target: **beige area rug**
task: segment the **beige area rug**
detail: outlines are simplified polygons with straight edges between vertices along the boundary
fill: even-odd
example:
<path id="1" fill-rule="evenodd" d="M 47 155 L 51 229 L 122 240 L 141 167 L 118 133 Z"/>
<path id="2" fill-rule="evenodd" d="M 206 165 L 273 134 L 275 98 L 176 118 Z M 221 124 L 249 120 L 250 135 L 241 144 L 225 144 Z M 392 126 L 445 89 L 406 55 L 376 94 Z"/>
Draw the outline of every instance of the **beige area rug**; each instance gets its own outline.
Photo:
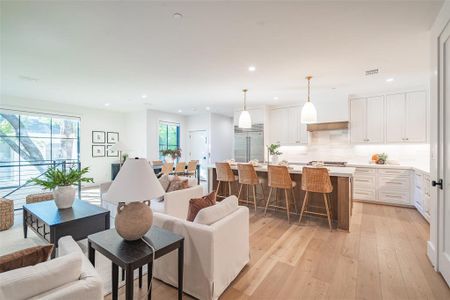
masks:
<path id="1" fill-rule="evenodd" d="M 16 251 L 38 245 L 46 244 L 47 243 L 37 236 L 34 232 L 29 229 L 27 239 L 23 238 L 22 215 L 22 211 L 15 214 L 15 224 L 11 229 L 0 232 L 0 256 Z M 104 288 L 104 295 L 110 294 L 112 290 L 111 261 L 101 254 L 96 251 L 96 263 L 95 268 L 103 280 Z M 87 257 L 87 239 L 77 242 Z M 121 272 L 119 268 L 119 287 L 124 285 L 126 281 L 121 281 Z M 143 270 L 143 274 L 147 274 L 146 265 Z M 135 272 L 135 278 L 138 279 L 138 269 Z M 144 280 L 142 284 L 146 285 L 146 280 Z M 114 224 L 113 219 L 111 224 Z"/>

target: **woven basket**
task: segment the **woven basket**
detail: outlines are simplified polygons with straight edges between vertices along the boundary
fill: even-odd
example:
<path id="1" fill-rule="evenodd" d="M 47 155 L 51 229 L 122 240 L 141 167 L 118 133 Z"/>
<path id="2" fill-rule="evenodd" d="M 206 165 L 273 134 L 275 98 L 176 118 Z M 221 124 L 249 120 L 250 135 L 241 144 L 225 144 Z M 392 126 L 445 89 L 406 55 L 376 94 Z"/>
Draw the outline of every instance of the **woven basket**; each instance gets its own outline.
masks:
<path id="1" fill-rule="evenodd" d="M 26 204 L 28 204 L 46 201 L 53 200 L 54 198 L 53 192 L 45 192 L 43 193 L 31 194 L 26 197 Z"/>
<path id="2" fill-rule="evenodd" d="M 14 225 L 14 204 L 12 200 L 4 199 L 5 198 L 0 198 L 0 231 L 6 230 L 10 228 Z"/>

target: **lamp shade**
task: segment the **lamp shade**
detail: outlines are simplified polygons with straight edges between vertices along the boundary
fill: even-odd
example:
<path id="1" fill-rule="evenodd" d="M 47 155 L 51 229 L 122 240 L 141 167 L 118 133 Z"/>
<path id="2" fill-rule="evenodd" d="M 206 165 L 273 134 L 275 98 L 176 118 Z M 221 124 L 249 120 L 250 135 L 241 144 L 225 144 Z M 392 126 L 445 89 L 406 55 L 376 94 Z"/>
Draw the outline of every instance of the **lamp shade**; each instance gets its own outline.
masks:
<path id="1" fill-rule="evenodd" d="M 118 141 L 117 143 L 113 144 L 110 148 L 110 150 L 115 151 L 123 151 L 127 150 L 127 147 L 122 142 Z"/>
<path id="2" fill-rule="evenodd" d="M 251 128 L 252 125 L 250 113 L 246 110 L 243 110 L 240 114 L 238 126 L 240 127 L 238 128 L 244 128 L 246 129 Z"/>
<path id="3" fill-rule="evenodd" d="M 308 102 L 305 103 L 301 111 L 301 123 L 304 124 L 309 124 L 317 122 L 317 111 L 315 107 L 312 103 L 308 101 Z"/>
<path id="4" fill-rule="evenodd" d="M 108 192 L 104 195 L 105 199 L 109 202 L 118 204 L 120 202 L 132 202 L 149 200 L 161 197 L 165 192 L 150 165 L 146 159 L 137 158 L 135 159 L 127 159 L 109 188 Z"/>

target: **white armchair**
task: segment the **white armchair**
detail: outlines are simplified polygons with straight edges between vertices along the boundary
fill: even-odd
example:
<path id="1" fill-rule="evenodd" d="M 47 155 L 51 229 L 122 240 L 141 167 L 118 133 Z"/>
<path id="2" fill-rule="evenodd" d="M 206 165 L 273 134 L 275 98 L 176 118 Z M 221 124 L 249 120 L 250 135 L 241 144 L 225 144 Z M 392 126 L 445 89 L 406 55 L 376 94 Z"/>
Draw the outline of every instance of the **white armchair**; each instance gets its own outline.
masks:
<path id="1" fill-rule="evenodd" d="M 184 280 L 184 291 L 189 294 L 199 299 L 217 299 L 235 278 L 249 261 L 249 208 L 239 206 L 235 211 L 214 223 L 210 225 L 205 225 L 188 221 L 168 215 L 155 213 L 153 224 L 185 237 L 184 264 L 185 275 Z M 155 262 L 154 276 L 170 285 L 177 286 L 177 254 L 174 252 L 160 258 Z"/>
<path id="2" fill-rule="evenodd" d="M 59 241 L 59 257 L 33 266 L 17 269 L 2 273 L 0 273 L 0 299 L 16 300 L 23 299 L 38 299 L 55 300 L 59 299 L 70 300 L 88 299 L 97 300 L 103 299 L 103 287 L 101 278 L 77 244 L 70 236 L 64 236 Z"/>
<path id="3" fill-rule="evenodd" d="M 187 218 L 189 203 L 190 199 L 195 198 L 199 198 L 203 196 L 203 189 L 201 185 L 197 185 L 197 178 L 191 178 L 179 177 L 182 179 L 188 179 L 189 188 L 166 193 L 163 200 L 155 199 L 151 200 L 151 207 L 153 211 L 170 215 L 178 218 L 185 219 Z M 111 211 L 111 217 L 115 217 L 117 205 L 106 201 L 103 196 L 108 190 L 112 182 L 108 182 L 100 185 L 101 201 L 101 206 Z"/>

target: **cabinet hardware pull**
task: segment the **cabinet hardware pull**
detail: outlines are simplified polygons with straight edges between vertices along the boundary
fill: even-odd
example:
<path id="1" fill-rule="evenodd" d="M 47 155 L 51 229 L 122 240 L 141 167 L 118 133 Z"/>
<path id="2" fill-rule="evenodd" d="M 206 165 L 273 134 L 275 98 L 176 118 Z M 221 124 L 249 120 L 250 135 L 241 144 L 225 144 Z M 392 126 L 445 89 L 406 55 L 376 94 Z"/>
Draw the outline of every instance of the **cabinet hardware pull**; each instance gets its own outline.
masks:
<path id="1" fill-rule="evenodd" d="M 442 191 L 443 187 L 443 179 L 439 179 L 438 181 L 433 180 L 431 184 L 432 184 L 433 188 L 434 187 L 438 186 Z"/>

